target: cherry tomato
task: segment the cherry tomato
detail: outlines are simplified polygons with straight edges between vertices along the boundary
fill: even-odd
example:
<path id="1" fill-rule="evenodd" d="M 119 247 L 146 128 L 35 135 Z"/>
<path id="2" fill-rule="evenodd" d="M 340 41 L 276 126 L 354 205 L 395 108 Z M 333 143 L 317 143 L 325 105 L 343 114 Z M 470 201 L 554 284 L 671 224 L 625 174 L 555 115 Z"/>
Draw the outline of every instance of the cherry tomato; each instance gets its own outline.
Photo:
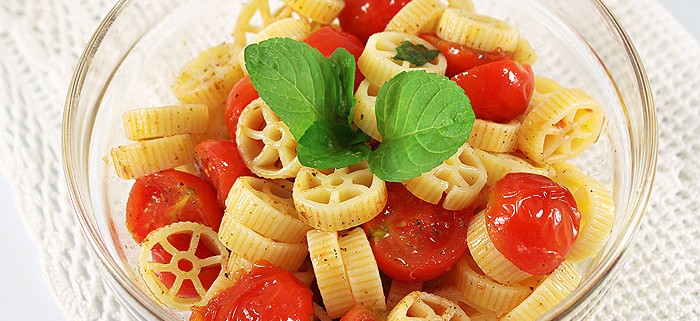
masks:
<path id="1" fill-rule="evenodd" d="M 429 42 L 441 51 L 447 60 L 447 69 L 445 75 L 451 77 L 480 65 L 486 64 L 492 62 L 504 60 L 513 60 L 513 54 L 499 49 L 493 52 L 485 52 L 470 48 L 460 44 L 451 42 L 440 38 L 434 34 L 424 34 L 419 36 Z"/>
<path id="2" fill-rule="evenodd" d="M 375 33 L 383 31 L 389 22 L 407 3 L 411 2 L 411 0 L 345 0 L 345 6 L 338 16 L 341 28 L 345 31 L 353 34 L 359 38 L 365 44 L 368 38 Z"/>
<path id="3" fill-rule="evenodd" d="M 386 315 L 366 306 L 359 304 L 345 314 L 339 321 L 386 321 Z"/>
<path id="4" fill-rule="evenodd" d="M 504 60 L 481 65 L 457 75 L 452 79 L 464 90 L 471 102 L 476 118 L 486 120 L 503 123 L 508 122 L 521 115 L 526 111 L 534 90 L 534 74 L 529 66 L 524 67 L 516 62 L 508 60 Z"/>
<path id="5" fill-rule="evenodd" d="M 223 208 L 218 205 L 216 198 L 216 192 L 207 182 L 196 176 L 191 174 L 174 170 L 161 171 L 137 179 L 130 192 L 127 203 L 126 216 L 126 225 L 135 240 L 140 243 L 153 230 L 176 222 L 188 221 L 204 224 L 217 231 L 223 215 Z"/>
<path id="6" fill-rule="evenodd" d="M 209 301 L 206 306 L 193 306 L 190 320 L 215 321 L 297 321 L 310 321 L 313 315 L 312 298 L 313 294 L 311 290 L 302 283 L 292 274 L 280 268 L 268 265 L 260 265 L 256 264 L 250 273 L 244 276 L 232 287 L 221 292 Z"/>
<path id="7" fill-rule="evenodd" d="M 318 50 L 326 57 L 330 57 L 337 48 L 343 48 L 349 51 L 354 56 L 356 61 L 358 60 L 364 50 L 364 44 L 354 35 L 326 26 L 311 34 L 305 41 L 308 44 Z M 355 85 L 356 90 L 360 83 L 364 79 L 364 75 L 359 70 L 356 66 Z"/>
<path id="8" fill-rule="evenodd" d="M 235 140 L 236 129 L 240 115 L 244 108 L 254 100 L 260 97 L 259 96 L 258 92 L 253 85 L 248 75 L 240 80 L 234 85 L 227 98 L 226 103 L 225 115 L 226 125 L 230 135 Z"/>
<path id="9" fill-rule="evenodd" d="M 378 265 L 381 271 L 396 280 L 407 283 L 428 280 L 438 277 L 455 265 L 467 249 L 466 237 L 468 220 L 472 211 L 449 211 L 444 209 L 439 205 L 430 204 L 419 199 L 409 192 L 402 184 L 388 183 L 388 203 L 384 210 L 376 217 L 362 226 L 369 236 L 370 243 Z"/>
<path id="10" fill-rule="evenodd" d="M 494 184 L 488 192 L 488 200 L 485 212 L 487 231 L 497 250 L 523 271 L 535 275 L 545 275 L 550 273 L 565 260 L 578 234 L 580 219 L 580 213 L 574 198 L 568 190 L 545 176 L 528 173 L 510 173 Z"/>
<path id="11" fill-rule="evenodd" d="M 224 203 L 232 186 L 238 177 L 243 176 L 253 176 L 252 172 L 248 169 L 240 155 L 235 143 L 228 141 L 208 140 L 198 144 L 195 148 L 195 155 L 196 165 L 204 175 L 206 180 L 216 188 L 218 197 L 219 205 L 224 206 Z"/>

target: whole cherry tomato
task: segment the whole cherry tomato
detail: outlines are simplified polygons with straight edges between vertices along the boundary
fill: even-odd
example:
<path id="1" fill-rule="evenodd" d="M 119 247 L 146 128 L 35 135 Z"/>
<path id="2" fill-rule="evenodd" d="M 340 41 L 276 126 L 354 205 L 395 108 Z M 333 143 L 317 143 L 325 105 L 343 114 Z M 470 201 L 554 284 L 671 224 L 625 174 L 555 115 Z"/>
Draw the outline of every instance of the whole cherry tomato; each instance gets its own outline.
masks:
<path id="1" fill-rule="evenodd" d="M 311 34 L 305 41 L 308 44 L 321 52 L 326 58 L 330 57 L 337 48 L 343 48 L 349 51 L 354 56 L 356 61 L 361 55 L 364 49 L 364 44 L 354 35 L 326 26 Z M 360 82 L 364 79 L 364 75 L 359 70 L 356 66 L 355 83 L 355 90 L 359 86 Z"/>
<path id="2" fill-rule="evenodd" d="M 345 31 L 353 34 L 359 38 L 365 44 L 368 38 L 375 33 L 383 31 L 389 22 L 407 3 L 411 2 L 411 0 L 346 0 L 344 8 L 338 16 L 341 28 Z"/>
<path id="3" fill-rule="evenodd" d="M 458 74 L 478 66 L 492 62 L 504 60 L 513 60 L 513 53 L 498 50 L 493 52 L 485 52 L 470 48 L 460 44 L 451 42 L 440 38 L 434 34 L 424 34 L 419 36 L 429 42 L 441 51 L 447 60 L 447 69 L 445 75 L 448 77 L 452 77 Z"/>
<path id="4" fill-rule="evenodd" d="M 226 125 L 230 135 L 235 143 L 235 137 L 236 129 L 240 115 L 244 108 L 254 100 L 260 97 L 252 83 L 248 75 L 237 82 L 229 93 L 226 102 L 225 117 Z"/>
<path id="5" fill-rule="evenodd" d="M 566 258 L 578 235 L 580 220 L 580 214 L 575 200 L 569 191 L 545 176 L 528 173 L 510 173 L 494 184 L 488 192 L 488 200 L 485 214 L 487 231 L 497 250 L 521 270 L 534 275 L 547 275 L 557 268 Z"/>
<path id="6" fill-rule="evenodd" d="M 246 166 L 234 142 L 228 141 L 208 140 L 198 144 L 195 148 L 195 158 L 196 164 L 199 169 L 204 175 L 205 179 L 217 189 L 218 200 L 220 206 L 224 206 L 225 201 L 232 186 L 238 177 L 243 176 L 253 176 L 253 173 Z"/>
<path id="7" fill-rule="evenodd" d="M 465 92 L 469 98 L 476 118 L 502 123 L 506 123 L 523 114 L 526 110 L 534 90 L 534 74 L 529 66 L 523 66 L 516 62 L 508 60 L 504 60 L 481 65 L 459 74 L 452 78 Z"/>

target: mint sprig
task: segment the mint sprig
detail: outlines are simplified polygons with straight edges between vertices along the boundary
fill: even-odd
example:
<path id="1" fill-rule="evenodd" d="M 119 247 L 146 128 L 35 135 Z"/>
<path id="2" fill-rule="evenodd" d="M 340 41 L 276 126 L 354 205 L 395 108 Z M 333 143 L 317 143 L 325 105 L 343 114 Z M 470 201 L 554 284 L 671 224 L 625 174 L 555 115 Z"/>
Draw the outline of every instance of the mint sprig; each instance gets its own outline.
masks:
<path id="1" fill-rule="evenodd" d="M 401 45 L 396 48 L 397 54 L 392 59 L 398 60 L 407 61 L 414 65 L 419 67 L 424 65 L 432 61 L 440 54 L 440 50 L 431 50 L 421 44 L 416 45 L 408 41 L 403 41 Z"/>

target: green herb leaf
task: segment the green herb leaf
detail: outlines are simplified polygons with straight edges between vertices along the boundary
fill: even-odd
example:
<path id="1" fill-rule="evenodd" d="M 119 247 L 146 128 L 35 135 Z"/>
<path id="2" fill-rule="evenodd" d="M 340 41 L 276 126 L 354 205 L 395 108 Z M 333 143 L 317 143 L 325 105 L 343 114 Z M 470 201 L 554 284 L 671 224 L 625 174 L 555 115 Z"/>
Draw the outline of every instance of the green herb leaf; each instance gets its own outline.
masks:
<path id="1" fill-rule="evenodd" d="M 355 57 L 344 48 L 337 48 L 329 58 L 339 75 L 340 87 L 338 113 L 339 118 L 345 117 L 351 127 L 352 126 L 353 118 L 353 109 L 355 104 L 354 91 L 354 87 L 356 66 Z"/>
<path id="2" fill-rule="evenodd" d="M 369 164 L 372 172 L 383 180 L 397 182 L 417 177 L 435 167 L 453 155 L 466 141 L 469 136 L 475 117 L 468 98 L 460 87 L 446 77 L 421 71 L 401 72 L 390 80 L 380 89 L 377 97 L 376 110 L 378 129 L 383 138 L 381 145 L 369 155 Z"/>
<path id="3" fill-rule="evenodd" d="M 340 168 L 352 165 L 360 162 L 366 159 L 371 150 L 366 143 L 370 137 L 363 133 L 357 133 L 348 125 L 343 123 L 335 124 L 325 121 L 318 121 L 314 123 L 298 141 L 297 152 L 297 156 L 301 164 L 305 166 L 319 169 Z"/>
<path id="4" fill-rule="evenodd" d="M 397 54 L 393 59 L 398 60 L 407 61 L 416 66 L 422 66 L 432 61 L 440 54 L 440 50 L 431 50 L 426 47 L 422 44 L 416 45 L 408 41 L 403 41 L 401 45 L 396 48 Z"/>

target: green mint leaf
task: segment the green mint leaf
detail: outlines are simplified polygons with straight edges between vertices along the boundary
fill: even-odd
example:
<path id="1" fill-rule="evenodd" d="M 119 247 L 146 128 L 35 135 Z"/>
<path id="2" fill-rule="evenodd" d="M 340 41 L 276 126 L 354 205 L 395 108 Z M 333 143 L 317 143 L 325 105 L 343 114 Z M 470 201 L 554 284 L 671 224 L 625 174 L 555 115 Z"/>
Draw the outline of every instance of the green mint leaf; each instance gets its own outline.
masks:
<path id="1" fill-rule="evenodd" d="M 354 142 L 360 136 L 348 125 L 344 123 L 336 124 L 325 121 L 318 121 L 311 125 L 298 142 L 297 151 L 297 156 L 301 164 L 305 166 L 319 169 L 340 168 L 352 165 L 365 160 L 372 149 L 362 141 Z"/>
<path id="2" fill-rule="evenodd" d="M 426 47 L 422 44 L 416 45 L 408 41 L 403 41 L 401 45 L 396 48 L 397 54 L 393 59 L 398 60 L 407 61 L 416 66 L 422 66 L 432 61 L 440 54 L 440 50 L 431 50 Z"/>
<path id="3" fill-rule="evenodd" d="M 355 104 L 354 91 L 354 87 L 356 66 L 355 57 L 344 48 L 337 48 L 329 58 L 339 75 L 340 87 L 338 113 L 338 117 L 344 117 L 348 122 L 348 124 L 352 126 L 353 118 L 353 109 Z"/>
<path id="4" fill-rule="evenodd" d="M 377 95 L 376 110 L 378 129 L 383 138 L 381 145 L 369 155 L 369 164 L 373 173 L 383 180 L 395 182 L 402 181 L 419 176 L 437 166 L 450 157 L 464 144 L 469 136 L 475 117 L 468 98 L 460 87 L 446 77 L 421 71 L 401 72 L 384 84 Z"/>

